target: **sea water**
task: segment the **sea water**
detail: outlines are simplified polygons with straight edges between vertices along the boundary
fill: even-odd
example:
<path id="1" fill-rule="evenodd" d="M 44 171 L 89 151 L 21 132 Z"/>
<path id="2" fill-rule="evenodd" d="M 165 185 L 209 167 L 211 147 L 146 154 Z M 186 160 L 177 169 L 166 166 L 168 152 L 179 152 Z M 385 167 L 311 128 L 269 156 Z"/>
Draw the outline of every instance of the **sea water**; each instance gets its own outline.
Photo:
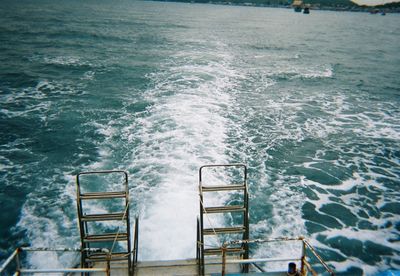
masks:
<path id="1" fill-rule="evenodd" d="M 111 169 L 126 169 L 130 178 L 131 216 L 140 216 L 140 237 L 139 260 L 189 258 L 195 256 L 196 220 L 199 208 L 197 169 L 202 165 L 218 163 L 243 163 L 248 165 L 251 238 L 305 235 L 338 273 L 354 275 L 371 275 L 390 269 L 400 269 L 400 190 L 400 15 L 381 16 L 362 13 L 315 11 L 306 15 L 283 9 L 119 0 L 115 1 L 96 1 L 22 0 L 2 2 L 0 14 L 0 259 L 4 259 L 17 246 L 24 244 L 39 247 L 79 247 L 79 233 L 77 225 L 74 176 L 81 171 Z M 268 254 L 268 247 L 261 245 L 251 251 L 256 257 Z M 49 259 L 31 257 L 31 265 L 40 266 Z M 63 265 L 69 261 L 55 257 L 49 261 L 53 265 Z"/>

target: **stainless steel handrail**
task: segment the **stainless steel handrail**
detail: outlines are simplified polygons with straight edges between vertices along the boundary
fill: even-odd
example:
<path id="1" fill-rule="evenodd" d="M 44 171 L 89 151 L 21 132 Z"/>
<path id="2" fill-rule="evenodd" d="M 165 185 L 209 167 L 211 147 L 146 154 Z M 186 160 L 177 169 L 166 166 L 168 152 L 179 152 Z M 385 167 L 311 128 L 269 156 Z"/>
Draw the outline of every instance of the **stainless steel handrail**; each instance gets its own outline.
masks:
<path id="1" fill-rule="evenodd" d="M 82 251 L 99 252 L 109 253 L 108 249 L 98 248 L 87 248 L 83 249 L 77 248 L 45 248 L 23 247 L 19 247 L 12 253 L 0 267 L 0 274 L 3 273 L 14 260 L 16 261 L 16 270 L 13 275 L 19 275 L 22 273 L 29 273 L 33 274 L 38 273 L 77 273 L 100 272 L 104 272 L 106 276 L 110 276 L 110 267 L 108 260 L 105 268 L 46 268 L 38 269 L 24 268 L 21 266 L 21 262 L 19 256 L 23 251 L 30 252 L 74 252 L 81 253 Z"/>
<path id="2" fill-rule="evenodd" d="M 220 164 L 204 165 L 199 168 L 199 186 L 200 208 L 200 217 L 198 218 L 197 231 L 197 245 L 196 258 L 198 262 L 199 275 L 205 275 L 205 257 L 204 250 L 205 252 L 204 243 L 204 231 L 203 233 L 204 225 L 203 210 L 205 210 L 203 203 L 203 178 L 202 174 L 204 169 L 223 168 L 239 168 L 243 169 L 243 181 L 242 185 L 245 187 L 243 197 L 243 205 L 245 209 L 243 221 L 243 225 L 245 229 L 243 236 L 243 240 L 249 240 L 249 220 L 248 216 L 249 210 L 249 196 L 247 182 L 247 167 L 245 164 L 237 163 L 233 163 L 231 164 Z M 241 254 L 243 258 L 248 258 L 249 254 L 248 245 L 244 243 L 242 245 L 245 252 Z M 248 268 L 248 264 L 243 267 L 243 271 L 247 272 Z"/>
<path id="3" fill-rule="evenodd" d="M 316 274 L 310 263 L 306 259 L 307 255 L 305 250 L 307 247 L 310 251 L 317 259 L 324 268 L 329 275 L 334 276 L 335 274 L 334 272 L 304 237 L 280 237 L 276 238 L 263 239 L 247 240 L 240 240 L 232 241 L 224 243 L 222 247 L 223 251 L 222 258 L 222 265 L 221 274 L 225 276 L 225 268 L 226 264 L 252 264 L 258 262 L 264 262 L 297 261 L 301 261 L 301 275 L 307 275 L 306 269 L 310 271 L 313 275 L 317 275 Z M 303 245 L 302 255 L 300 257 L 288 258 L 269 258 L 247 259 L 243 259 L 227 260 L 226 257 L 225 251 L 228 245 L 241 244 L 261 243 L 276 242 L 286 242 L 289 241 L 301 241 Z"/>
<path id="4" fill-rule="evenodd" d="M 91 245 L 87 242 L 85 242 L 84 238 L 87 234 L 87 224 L 81 219 L 84 214 L 82 204 L 81 177 L 87 175 L 94 175 L 117 174 L 122 174 L 124 179 L 123 180 L 124 192 L 122 193 L 125 198 L 125 203 L 124 214 L 122 220 L 125 220 L 126 222 L 127 243 L 129 275 L 133 276 L 134 272 L 134 267 L 137 260 L 137 248 L 135 249 L 134 256 L 132 251 L 131 236 L 130 213 L 129 209 L 130 201 L 129 196 L 128 173 L 123 170 L 102 170 L 98 171 L 91 171 L 81 172 L 76 175 L 77 199 L 77 204 L 79 227 L 81 237 L 81 241 L 82 247 L 88 247 Z M 115 239 L 109 256 L 112 261 L 113 249 L 118 236 L 119 232 L 115 235 Z M 107 191 L 103 191 L 101 192 L 96 192 L 96 196 L 101 196 L 99 195 L 104 194 L 103 198 L 107 198 Z M 82 254 L 81 266 L 87 265 L 85 263 L 86 255 Z M 138 219 L 136 219 L 136 225 L 138 225 Z M 137 246 L 137 241 L 134 241 L 136 246 Z M 135 231 L 136 236 L 137 231 Z"/>

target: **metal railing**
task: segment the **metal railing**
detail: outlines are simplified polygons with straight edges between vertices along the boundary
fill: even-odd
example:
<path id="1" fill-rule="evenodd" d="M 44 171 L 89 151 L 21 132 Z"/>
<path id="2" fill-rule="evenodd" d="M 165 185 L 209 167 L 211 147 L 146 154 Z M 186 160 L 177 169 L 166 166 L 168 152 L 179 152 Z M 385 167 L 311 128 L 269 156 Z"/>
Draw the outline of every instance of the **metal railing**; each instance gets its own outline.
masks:
<path id="1" fill-rule="evenodd" d="M 312 276 L 321 275 L 315 271 L 311 265 L 309 259 L 310 256 L 306 252 L 310 252 L 313 257 L 317 259 L 320 264 L 329 275 L 334 276 L 334 272 L 326 263 L 322 258 L 304 237 L 291 238 L 287 237 L 280 237 L 278 238 L 265 239 L 251 240 L 240 240 L 228 242 L 224 243 L 222 247 L 222 264 L 221 275 L 224 276 L 226 272 L 226 264 L 239 264 L 243 265 L 250 264 L 255 266 L 260 272 L 265 272 L 257 263 L 285 262 L 293 262 L 300 261 L 301 265 L 299 273 L 303 276 L 311 274 Z M 226 248 L 230 245 L 247 243 L 245 244 L 253 244 L 276 242 L 287 242 L 290 241 L 302 241 L 302 249 L 301 256 L 297 257 L 283 258 L 268 258 L 246 259 L 226 259 Z"/>
<path id="2" fill-rule="evenodd" d="M 209 218 L 207 209 L 213 213 L 224 213 L 234 212 L 239 210 L 243 213 L 242 218 L 242 224 L 239 226 L 244 230 L 235 230 L 240 227 L 226 227 L 218 228 L 219 234 L 241 231 L 243 240 L 249 240 L 249 219 L 248 215 L 249 211 L 249 198 L 247 182 L 247 166 L 244 164 L 236 163 L 234 164 L 224 164 L 204 165 L 199 168 L 199 184 L 200 214 L 197 220 L 197 232 L 196 257 L 198 264 L 198 271 L 199 275 L 205 275 L 205 256 L 207 250 L 213 250 L 214 254 L 210 253 L 212 255 L 217 255 L 221 254 L 221 248 L 205 248 L 205 218 L 207 219 L 210 225 L 209 229 L 215 235 L 217 235 L 217 231 L 212 224 L 210 218 Z M 204 191 L 213 192 L 233 191 L 238 189 L 242 194 L 242 204 L 238 206 L 231 206 L 227 205 L 214 207 L 212 206 L 204 206 Z M 232 169 L 239 175 L 236 177 L 240 179 L 240 183 L 233 184 L 231 183 L 225 183 L 221 186 L 217 185 L 204 186 L 204 172 L 207 170 L 217 170 L 226 171 Z M 232 254 L 240 254 L 241 258 L 248 258 L 249 255 L 248 244 L 244 243 L 240 246 L 241 250 Z M 243 272 L 248 271 L 248 265 L 243 265 Z M 230 229 L 230 231 L 223 231 L 226 229 Z"/>
<path id="3" fill-rule="evenodd" d="M 112 260 L 110 261 L 123 259 L 128 261 L 129 276 L 133 276 L 137 259 L 138 241 L 137 237 L 138 233 L 138 219 L 135 220 L 135 230 L 134 253 L 132 252 L 130 214 L 129 208 L 130 202 L 129 196 L 128 173 L 122 170 L 105 170 L 103 171 L 93 171 L 81 172 L 76 175 L 77 199 L 78 220 L 81 238 L 81 245 L 85 248 L 90 248 L 91 244 L 100 242 L 107 243 L 111 241 L 112 245 L 107 256 L 97 256 L 97 259 L 91 257 L 88 251 L 82 253 L 81 265 L 86 266 L 90 263 L 104 261 L 106 258 Z M 122 176 L 121 186 L 119 190 L 108 190 L 82 191 L 82 187 L 83 177 L 106 177 L 111 175 L 118 176 Z M 124 199 L 124 202 L 119 204 L 121 209 L 116 213 L 110 212 L 99 214 L 93 214 L 87 215 L 84 210 L 83 201 L 98 200 L 117 200 Z M 122 230 L 118 225 L 118 232 L 109 234 L 104 232 L 98 233 L 92 233 L 88 225 L 88 217 L 93 224 L 93 222 L 106 220 L 116 222 L 114 223 L 124 222 L 126 229 Z M 127 250 L 123 252 L 114 252 L 117 241 L 125 242 Z"/>
<path id="4" fill-rule="evenodd" d="M 8 273 L 12 273 L 12 275 L 18 276 L 24 274 L 32 274 L 63 273 L 91 273 L 104 272 L 105 275 L 110 276 L 110 264 L 109 259 L 106 263 L 106 267 L 98 268 L 78 268 L 74 267 L 72 268 L 34 268 L 24 267 L 20 257 L 21 253 L 26 252 L 71 252 L 82 253 L 82 251 L 99 252 L 109 254 L 109 251 L 106 249 L 94 249 L 96 248 L 88 249 L 64 248 L 41 248 L 23 247 L 19 247 L 10 255 L 0 267 L 0 275 L 8 275 L 4 273 L 8 270 L 14 270 L 13 272 L 8 271 Z M 10 268 L 14 264 L 15 269 Z"/>
<path id="5" fill-rule="evenodd" d="M 133 253 L 133 260 L 132 275 L 134 274 L 134 269 L 136 268 L 138 260 L 138 256 L 139 240 L 139 219 L 137 216 L 135 219 L 135 229 L 134 236 Z"/>

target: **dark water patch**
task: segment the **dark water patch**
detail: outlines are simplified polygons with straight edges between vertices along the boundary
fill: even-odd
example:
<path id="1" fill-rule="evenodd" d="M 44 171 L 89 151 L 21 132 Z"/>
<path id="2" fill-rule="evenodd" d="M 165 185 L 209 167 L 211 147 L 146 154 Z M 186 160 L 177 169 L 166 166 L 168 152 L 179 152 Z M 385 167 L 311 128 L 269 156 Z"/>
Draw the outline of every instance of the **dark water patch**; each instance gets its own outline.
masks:
<path id="1" fill-rule="evenodd" d="M 18 161 L 18 163 L 23 164 L 28 164 L 36 162 L 40 157 L 34 155 L 30 150 L 24 148 L 22 149 L 16 149 L 8 151 L 3 152 L 2 155 L 3 156 L 8 159 Z"/>
<path id="2" fill-rule="evenodd" d="M 9 71 L 4 73 L 0 71 L 0 78 L 1 78 L 0 82 L 2 86 L 6 86 L 10 88 L 20 88 L 33 87 L 37 85 L 38 81 L 38 76 L 31 74 L 33 73 L 23 72 L 15 72 Z"/>
<path id="3" fill-rule="evenodd" d="M 4 232 L 11 238 L 7 239 L 3 238 L 3 236 L 0 237 L 0 246 L 3 248 L 7 248 L 5 249 L 1 249 L 0 252 L 0 259 L 5 260 L 13 253 L 16 248 L 29 245 L 26 232 L 25 230 L 21 230 L 13 228 L 8 232 Z M 14 270 L 8 274 L 4 274 L 7 275 L 12 275 L 12 273 L 16 271 Z"/>
<path id="4" fill-rule="evenodd" d="M 258 221 L 267 220 L 272 217 L 273 217 L 273 212 L 274 208 L 272 203 L 270 203 L 269 198 L 270 191 L 257 191 L 263 196 L 257 196 L 257 200 L 255 201 L 251 201 L 249 213 L 250 213 L 251 221 Z M 250 200 L 255 197 L 251 195 L 255 193 L 250 193 L 250 197 Z M 263 210 L 263 212 L 259 212 L 259 210 Z"/>
<path id="5" fill-rule="evenodd" d="M 148 87 L 149 81 L 146 75 L 147 72 L 151 72 L 152 68 L 148 66 L 138 67 L 140 66 L 109 66 L 105 72 L 102 72 L 97 75 L 95 81 L 87 84 L 87 89 L 103 95 L 107 94 L 109 95 L 113 95 L 114 98 L 118 98 L 121 94 L 123 95 L 130 94 L 130 97 L 134 97 L 136 93 L 133 94 L 129 91 L 136 90 L 143 91 Z"/>
<path id="6" fill-rule="evenodd" d="M 400 215 L 400 203 L 396 202 L 390 202 L 392 203 L 387 203 L 383 205 L 380 209 L 382 212 L 386 212 L 391 213 L 396 215 Z"/>
<path id="7" fill-rule="evenodd" d="M 357 188 L 357 192 L 359 195 L 367 197 L 366 200 L 367 201 L 373 204 L 377 203 L 380 199 L 382 195 L 382 191 L 380 190 L 374 190 L 377 189 L 377 188 L 365 186 L 358 186 Z"/>
<path id="8" fill-rule="evenodd" d="M 297 82 L 296 78 L 298 75 L 298 73 L 292 72 L 281 72 L 279 73 L 272 73 L 268 75 L 268 77 L 275 81 L 279 82 L 279 83 L 283 82 L 281 83 L 293 82 Z"/>
<path id="9" fill-rule="evenodd" d="M 371 171 L 375 173 L 389 177 L 396 177 L 396 175 L 395 175 L 383 168 L 375 167 L 370 168 Z"/>
<path id="10" fill-rule="evenodd" d="M 373 160 L 376 165 L 380 167 L 388 168 L 397 167 L 398 165 L 397 161 L 398 155 L 398 151 L 394 148 L 396 148 L 396 143 L 394 143 L 392 148 L 385 148 L 381 149 L 381 152 L 379 156 L 378 155 L 374 156 Z M 398 114 L 394 114 L 392 115 L 387 115 L 391 117 L 396 115 Z M 392 143 L 388 142 L 389 146 Z"/>
<path id="11" fill-rule="evenodd" d="M 157 48 L 161 48 L 165 47 L 169 45 L 172 46 L 174 43 L 166 38 L 165 38 L 161 36 L 150 33 L 143 33 L 145 34 L 140 34 L 137 39 L 136 43 L 143 45 L 152 45 L 156 47 Z"/>
<path id="12" fill-rule="evenodd" d="M 247 50 L 249 48 L 250 48 L 261 51 L 272 51 L 270 50 L 277 51 L 283 51 L 287 49 L 286 47 L 282 47 L 281 45 L 246 45 Z"/>
<path id="13" fill-rule="evenodd" d="M 331 204 L 324 204 L 319 210 L 342 221 L 345 225 L 351 226 L 355 226 L 358 220 L 356 216 L 348 209 L 344 206 L 339 204 L 333 203 L 329 203 Z"/>
<path id="14" fill-rule="evenodd" d="M 369 221 L 367 220 L 360 220 L 357 225 L 359 229 L 370 230 L 378 230 L 378 227 Z M 365 214 L 364 218 L 368 218 L 368 216 L 369 215 Z"/>
<path id="15" fill-rule="evenodd" d="M 352 266 L 343 271 L 339 271 L 335 273 L 335 275 L 352 276 L 360 276 L 365 275 L 363 269 L 359 267 L 353 266 Z"/>
<path id="16" fill-rule="evenodd" d="M 382 261 L 382 256 L 389 256 L 393 255 L 393 249 L 390 248 L 383 245 L 380 245 L 370 241 L 363 242 L 356 239 L 351 239 L 341 236 L 337 236 L 339 237 L 335 237 L 324 240 L 328 244 L 333 248 L 337 249 L 347 256 L 351 256 L 356 257 L 362 260 L 367 264 L 374 265 Z"/>
<path id="17" fill-rule="evenodd" d="M 302 187 L 302 189 L 301 189 L 305 195 L 306 195 L 308 199 L 313 200 L 319 200 L 319 198 L 317 194 L 318 193 L 316 193 L 309 187 Z"/>
<path id="18" fill-rule="evenodd" d="M 147 110 L 153 106 L 153 103 L 148 102 L 144 101 L 140 101 L 133 103 L 126 106 L 127 112 L 134 113 L 138 113 L 143 112 Z"/>
<path id="19" fill-rule="evenodd" d="M 306 221 L 305 224 L 307 231 L 310 234 L 312 234 L 325 231 L 328 229 L 326 227 L 320 224 L 314 222 L 308 221 Z"/>
<path id="20" fill-rule="evenodd" d="M 326 242 L 333 248 L 337 249 L 341 252 L 347 256 L 362 257 L 364 253 L 363 251 L 364 247 L 363 243 L 360 241 L 355 239 L 351 239 L 341 236 L 337 236 L 339 237 L 335 237 L 327 239 Z"/>
<path id="21" fill-rule="evenodd" d="M 338 160 L 340 156 L 339 152 L 334 151 L 330 150 L 327 150 L 326 152 L 325 150 L 321 156 L 324 160 L 334 161 Z"/>
<path id="22" fill-rule="evenodd" d="M 381 213 L 375 202 L 366 197 L 360 197 L 356 202 L 355 200 L 354 205 L 358 206 L 362 209 L 358 210 L 357 215 L 363 218 L 377 218 L 377 219 L 381 218 Z"/>
<path id="23" fill-rule="evenodd" d="M 19 219 L 20 215 L 20 211 L 25 200 L 27 191 L 25 187 L 10 185 L 3 185 L 0 189 L 0 207 L 2 211 L 0 214 L 0 219 L 3 225 L 15 225 Z M 4 227 L 0 227 L 0 233 L 1 241 L 5 237 L 12 235 L 12 229 Z"/>
<path id="24" fill-rule="evenodd" d="M 389 229 L 393 227 L 393 223 L 391 221 L 387 221 L 382 225 L 381 224 L 380 229 Z M 383 218 L 387 219 L 389 217 L 387 216 L 383 216 Z"/>
<path id="25" fill-rule="evenodd" d="M 322 214 L 316 211 L 316 207 L 313 203 L 306 202 L 302 207 L 303 217 L 304 219 L 315 222 L 315 223 L 319 223 L 329 228 L 341 229 L 343 227 L 341 223 L 333 217 L 331 216 Z"/>
<path id="26" fill-rule="evenodd" d="M 94 69 L 89 65 L 84 65 L 62 64 L 46 64 L 48 65 L 43 65 L 38 68 L 40 71 L 41 79 L 48 79 L 56 81 L 63 82 L 67 77 L 71 81 L 70 86 L 70 91 L 74 88 L 77 89 L 82 82 L 82 80 L 87 72 L 88 72 Z M 68 87 L 56 87 L 60 90 L 64 90 Z M 67 86 L 69 84 L 63 84 Z M 53 91 L 57 93 L 59 91 Z"/>
<path id="27" fill-rule="evenodd" d="M 341 205 L 345 205 L 344 200 L 343 202 L 342 198 L 334 196 L 330 196 L 328 197 L 329 201 L 340 204 Z"/>
<path id="28" fill-rule="evenodd" d="M 292 167 L 287 170 L 287 173 L 293 175 L 302 175 L 306 177 L 309 180 L 317 182 L 327 186 L 332 185 L 338 185 L 341 183 L 339 179 L 321 170 L 317 169 L 301 167 Z"/>
<path id="29" fill-rule="evenodd" d="M 364 218 L 368 219 L 369 217 L 368 213 L 363 210 L 358 210 L 357 213 L 358 216 Z"/>
<path id="30" fill-rule="evenodd" d="M 49 129 L 41 132 L 34 140 L 33 148 L 34 152 L 40 154 L 44 154 L 54 162 L 54 164 L 59 163 L 66 161 L 71 161 L 71 148 L 75 149 L 78 145 L 74 138 L 77 136 L 77 132 L 72 129 L 58 129 Z M 55 126 L 54 122 L 52 125 Z"/>
<path id="31" fill-rule="evenodd" d="M 337 197 L 341 197 L 341 196 L 354 194 L 356 192 L 357 188 L 355 185 L 354 187 L 353 187 L 348 190 L 332 189 L 328 188 L 327 191 L 332 194 L 336 196 Z"/>
<path id="32" fill-rule="evenodd" d="M 46 38 L 53 40 L 69 41 L 67 40 L 80 41 L 86 41 L 95 44 L 99 43 L 114 44 L 120 43 L 123 44 L 129 43 L 133 43 L 135 40 L 130 37 L 123 37 L 117 36 L 112 32 L 105 33 L 105 32 L 101 33 L 95 32 L 81 31 L 78 29 L 73 30 L 71 29 L 67 29 L 63 30 L 56 30 L 53 32 L 49 32 L 46 34 Z"/>
<path id="33" fill-rule="evenodd" d="M 397 150 L 395 147 L 394 149 L 390 151 L 389 157 L 391 158 L 395 158 L 400 159 L 400 150 Z"/>
<path id="34" fill-rule="evenodd" d="M 75 167 L 76 168 L 87 166 L 92 163 L 98 161 L 98 148 L 91 142 L 78 140 L 77 143 L 79 144 L 79 148 L 72 154 L 70 158 L 71 160 L 71 166 Z"/>
<path id="35" fill-rule="evenodd" d="M 331 162 L 321 162 L 319 163 L 315 163 L 310 165 L 310 167 L 319 169 L 327 173 L 331 176 L 335 178 L 340 182 L 345 180 L 352 176 L 352 170 L 346 167 L 332 164 Z"/>
<path id="36" fill-rule="evenodd" d="M 309 185 L 310 188 L 317 191 L 318 193 L 323 194 L 328 194 L 328 191 L 322 188 L 315 185 Z"/>
<path id="37" fill-rule="evenodd" d="M 310 162 L 313 158 L 320 142 L 312 139 L 305 139 L 299 143 L 294 145 L 290 148 L 290 156 L 287 160 L 296 164 Z"/>
<path id="38" fill-rule="evenodd" d="M 364 244 L 365 251 L 366 253 L 371 252 L 375 252 L 373 253 L 382 256 L 390 256 L 394 254 L 394 250 L 392 248 L 370 241 L 366 241 Z M 377 263 L 379 258 L 375 257 L 371 257 L 372 260 L 376 260 Z"/>
<path id="39" fill-rule="evenodd" d="M 368 217 L 373 218 L 381 218 L 381 215 L 379 209 L 377 207 L 366 204 L 363 204 L 362 206 L 366 211 L 368 215 Z"/>
<path id="40" fill-rule="evenodd" d="M 342 254 L 330 249 L 322 248 L 318 248 L 317 250 L 321 256 L 323 256 L 324 259 L 334 260 L 340 262 L 345 261 L 346 259 L 346 257 Z M 326 243 L 326 236 L 321 235 L 317 235 L 317 240 L 322 241 L 320 242 Z"/>
<path id="41" fill-rule="evenodd" d="M 10 138 L 14 137 L 14 139 L 19 138 L 27 138 L 31 137 L 43 126 L 43 122 L 38 118 L 31 117 L 29 118 L 20 117 L 22 118 L 10 119 L 12 120 L 6 118 L 0 121 L 0 126 L 2 130 L 2 134 L 0 136 L 10 137 Z M 23 105 L 19 105 L 17 110 L 23 110 L 25 106 Z"/>

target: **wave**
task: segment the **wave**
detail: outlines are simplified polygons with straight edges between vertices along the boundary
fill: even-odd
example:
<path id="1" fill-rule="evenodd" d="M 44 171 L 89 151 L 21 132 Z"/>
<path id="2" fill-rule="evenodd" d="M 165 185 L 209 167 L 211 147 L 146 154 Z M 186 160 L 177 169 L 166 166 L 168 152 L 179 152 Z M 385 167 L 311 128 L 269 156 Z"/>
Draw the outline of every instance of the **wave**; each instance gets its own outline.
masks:
<path id="1" fill-rule="evenodd" d="M 226 46 L 216 43 L 214 52 L 198 53 L 189 51 L 180 53 L 161 66 L 160 71 L 148 76 L 154 87 L 145 92 L 147 100 L 154 103 L 147 111 L 148 115 L 137 121 L 134 128 L 138 129 L 137 135 L 142 140 L 132 155 L 132 162 L 129 168 L 136 171 L 136 185 L 135 194 L 147 195 L 140 203 L 141 217 L 141 259 L 171 259 L 195 257 L 193 242 L 196 236 L 196 223 L 195 219 L 198 214 L 197 171 L 201 165 L 212 163 L 227 163 L 227 158 L 225 154 L 226 120 L 222 114 L 223 109 L 230 105 L 230 97 L 227 90 L 234 85 L 234 80 L 237 73 L 229 65 L 231 57 L 226 50 Z M 206 59 L 202 59 L 202 55 L 207 55 Z M 210 57 L 219 61 L 210 61 Z M 177 210 L 186 210 L 181 213 Z"/>

